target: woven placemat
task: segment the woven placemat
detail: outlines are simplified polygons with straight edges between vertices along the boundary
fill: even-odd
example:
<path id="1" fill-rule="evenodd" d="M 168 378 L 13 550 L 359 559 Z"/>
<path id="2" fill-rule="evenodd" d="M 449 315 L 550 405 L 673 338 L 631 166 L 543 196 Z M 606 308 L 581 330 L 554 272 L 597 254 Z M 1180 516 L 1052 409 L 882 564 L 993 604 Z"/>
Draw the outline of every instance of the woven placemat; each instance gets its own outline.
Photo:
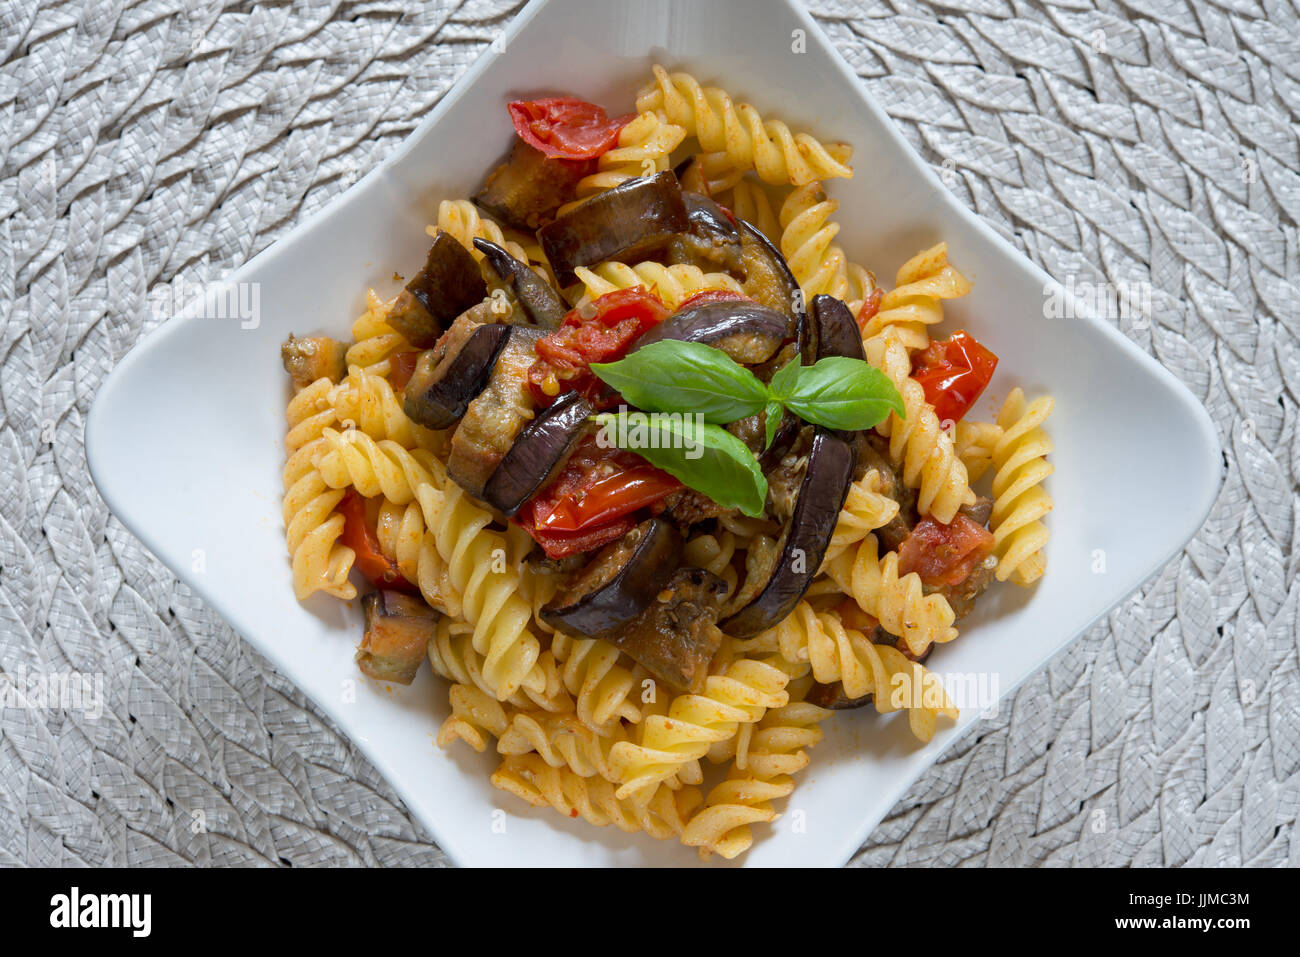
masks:
<path id="1" fill-rule="evenodd" d="M 0 610 L 0 691 L 20 676 L 77 671 L 106 674 L 98 721 L 74 709 L 9 707 L 0 712 L 0 863 L 44 865 L 183 864 L 441 864 L 447 861 L 383 780 L 319 712 L 142 548 L 107 511 L 88 478 L 81 436 L 90 399 L 108 371 L 152 324 L 147 291 L 160 281 L 218 279 L 345 189 L 392 150 L 520 8 L 517 2 L 208 2 L 189 0 L 42 3 L 8 0 L 0 6 Z M 1284 0 L 948 0 L 820 0 L 813 11 L 865 83 L 962 200 L 1057 278 L 1152 285 L 1155 325 L 1122 330 L 1176 373 L 1209 408 L 1225 445 L 1225 485 L 1204 531 L 1154 581 L 1019 690 L 1012 705 L 957 743 L 897 806 L 856 858 L 856 864 L 1300 864 L 1300 684 L 1296 635 L 1300 364 L 1300 13 Z M 179 808 L 207 808 L 201 822 Z"/>

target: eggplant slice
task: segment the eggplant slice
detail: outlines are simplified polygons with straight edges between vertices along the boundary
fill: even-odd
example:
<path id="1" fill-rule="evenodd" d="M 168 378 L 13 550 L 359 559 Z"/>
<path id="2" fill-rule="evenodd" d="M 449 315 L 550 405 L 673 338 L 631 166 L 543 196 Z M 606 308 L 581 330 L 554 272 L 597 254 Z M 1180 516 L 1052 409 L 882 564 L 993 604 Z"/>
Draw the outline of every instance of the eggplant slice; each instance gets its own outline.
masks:
<path id="1" fill-rule="evenodd" d="M 574 282 L 576 266 L 589 266 L 612 259 L 634 262 L 665 247 L 676 234 L 688 232 L 690 224 L 684 200 L 673 171 L 668 170 L 649 177 L 637 177 L 595 196 L 556 218 L 537 233 L 542 248 L 561 286 Z"/>
<path id="2" fill-rule="evenodd" d="M 723 580 L 707 570 L 694 567 L 684 567 L 676 570 L 661 591 L 639 616 L 609 636 L 607 640 L 645 668 L 654 677 L 679 693 L 698 693 L 703 690 L 710 663 L 721 643 L 722 633 L 716 625 L 722 599 L 727 587 Z"/>
<path id="3" fill-rule="evenodd" d="M 356 660 L 361 671 L 369 677 L 407 685 L 411 683 L 427 653 L 428 644 L 434 637 L 437 623 L 441 615 L 419 598 L 394 590 L 383 590 L 365 595 L 361 600 L 367 628 L 356 655 Z"/>
<path id="4" fill-rule="evenodd" d="M 861 332 L 851 310 L 841 299 L 825 294 L 820 294 L 813 297 L 810 305 L 811 319 L 809 326 L 808 346 L 806 363 L 810 365 L 823 358 L 832 357 L 845 357 L 866 361 Z"/>
<path id="5" fill-rule="evenodd" d="M 494 218 L 509 226 L 531 233 L 552 220 L 557 209 L 574 198 L 577 184 L 592 168 L 588 161 L 571 161 L 549 157 L 521 139 L 516 140 L 509 159 L 490 174 L 480 192 L 473 197 L 474 202 Z"/>
<path id="6" fill-rule="evenodd" d="M 739 220 L 737 224 L 741 240 L 745 280 L 741 288 L 750 298 L 788 316 L 791 321 L 789 338 L 794 338 L 801 342 L 806 320 L 806 306 L 802 291 L 782 253 L 763 232 L 747 221 Z"/>
<path id="7" fill-rule="evenodd" d="M 641 614 L 664 589 L 680 561 L 683 543 L 680 533 L 669 523 L 658 517 L 640 523 L 621 540 L 605 546 L 586 567 L 574 576 L 540 612 L 540 617 L 550 625 L 566 632 L 592 638 L 608 638 Z"/>
<path id="8" fill-rule="evenodd" d="M 560 297 L 551 285 L 526 264 L 513 257 L 502 247 L 488 240 L 477 238 L 473 241 L 475 247 L 484 254 L 484 270 L 490 272 L 488 279 L 508 290 L 528 320 L 529 324 L 550 330 L 557 329 L 568 310 Z"/>
<path id="9" fill-rule="evenodd" d="M 743 639 L 753 637 L 786 618 L 806 591 L 819 569 L 853 478 L 856 458 L 853 445 L 819 427 L 815 432 L 797 498 L 773 570 L 755 598 L 720 625 L 727 634 Z"/>
<path id="10" fill-rule="evenodd" d="M 434 347 L 421 354 L 404 394 L 404 411 L 414 422 L 432 429 L 447 429 L 464 415 L 470 402 L 483 391 L 499 354 L 505 345 L 511 330 L 509 326 L 478 321 L 471 311 L 457 319 Z"/>
<path id="11" fill-rule="evenodd" d="M 465 247 L 449 233 L 439 229 L 430 248 L 425 265 L 408 284 L 386 317 L 389 324 L 413 345 L 419 348 L 431 348 L 439 339 L 444 328 L 457 317 L 485 298 L 487 289 L 477 262 Z"/>
<path id="12" fill-rule="evenodd" d="M 741 364 L 756 365 L 770 360 L 787 338 L 788 322 L 785 316 L 773 309 L 745 299 L 702 303 L 679 311 L 647 331 L 633 344 L 635 350 L 659 341 L 670 340 L 704 343 L 718 348 Z"/>
<path id="13" fill-rule="evenodd" d="M 690 227 L 686 233 L 679 234 L 670 241 L 666 257 L 668 262 L 693 265 L 707 272 L 721 270 L 743 276 L 743 250 L 740 231 L 733 220 L 719 203 L 700 193 L 682 190 Z"/>
<path id="14" fill-rule="evenodd" d="M 528 372 L 536 357 L 534 346 L 545 332 L 532 327 L 510 326 L 508 337 L 499 352 L 485 388 L 469 404 L 452 438 L 448 460 L 448 475 L 472 496 L 482 500 L 485 485 L 510 449 L 515 439 L 534 415 L 534 403 L 527 381 Z"/>
<path id="15" fill-rule="evenodd" d="M 575 391 L 562 397 L 525 427 L 484 486 L 484 500 L 507 516 L 511 516 L 540 489 L 546 486 L 564 466 L 576 446 L 589 429 L 593 408 Z"/>

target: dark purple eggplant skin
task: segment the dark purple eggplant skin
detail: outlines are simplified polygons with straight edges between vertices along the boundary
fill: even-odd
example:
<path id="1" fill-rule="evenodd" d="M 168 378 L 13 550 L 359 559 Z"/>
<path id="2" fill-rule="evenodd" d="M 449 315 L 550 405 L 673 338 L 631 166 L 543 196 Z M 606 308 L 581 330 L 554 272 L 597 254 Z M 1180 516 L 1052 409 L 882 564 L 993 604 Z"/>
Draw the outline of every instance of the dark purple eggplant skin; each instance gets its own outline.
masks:
<path id="1" fill-rule="evenodd" d="M 513 516 L 524 503 L 549 482 L 568 459 L 574 448 L 587 431 L 594 408 L 575 391 L 560 398 L 530 422 L 519 435 L 484 487 L 484 500 L 507 516 Z"/>
<path id="2" fill-rule="evenodd" d="M 680 563 L 683 543 L 682 536 L 672 524 L 659 517 L 644 521 L 620 541 L 609 544 L 540 611 L 540 617 L 547 623 L 568 633 L 595 638 L 607 636 L 636 618 L 657 598 Z"/>
<path id="3" fill-rule="evenodd" d="M 488 266 L 512 292 L 531 325 L 551 330 L 558 328 L 568 310 L 556 291 L 527 265 L 514 258 L 503 247 L 484 239 L 476 238 L 473 245 L 484 254 Z"/>
<path id="4" fill-rule="evenodd" d="M 609 635 L 607 640 L 645 668 L 656 679 L 677 693 L 701 693 L 704 689 L 710 663 L 719 646 L 722 634 L 716 627 L 720 604 L 727 587 L 723 580 L 705 569 L 694 567 L 680 567 L 672 574 L 663 590 L 637 618 Z"/>
<path id="5" fill-rule="evenodd" d="M 637 177 L 592 198 L 555 219 L 538 232 L 538 239 L 559 283 L 564 287 L 575 281 L 575 267 L 592 265 L 611 259 L 638 260 L 666 245 L 675 234 L 688 232 L 690 224 L 681 190 L 673 171 L 667 170 L 650 177 Z"/>
<path id="6" fill-rule="evenodd" d="M 764 293 L 756 294 L 757 290 L 752 290 L 749 276 L 745 285 L 746 294 L 767 306 L 785 313 L 790 319 L 789 338 L 795 339 L 800 346 L 807 334 L 806 328 L 807 324 L 806 305 L 802 291 L 782 253 L 761 230 L 745 220 L 738 220 L 737 225 L 746 259 L 753 265 L 762 265 L 775 285 Z"/>
<path id="7" fill-rule="evenodd" d="M 829 684 L 814 683 L 806 694 L 805 699 L 810 704 L 831 710 L 850 710 L 859 708 L 869 704 L 873 699 L 873 695 L 869 693 L 857 699 L 848 698 L 844 693 L 842 683 L 837 681 Z"/>
<path id="8" fill-rule="evenodd" d="M 512 327 L 499 324 L 485 324 L 476 328 L 462 348 L 453 355 L 446 355 L 441 363 L 436 363 L 435 350 L 428 350 L 420 357 L 415 371 L 405 389 L 403 406 L 406 415 L 419 424 L 432 429 L 445 429 L 456 423 L 464 414 L 470 402 L 484 390 L 498 356 L 508 340 Z"/>
<path id="9" fill-rule="evenodd" d="M 442 616 L 419 598 L 394 590 L 382 590 L 365 595 L 362 600 L 366 630 L 355 657 L 361 671 L 371 678 L 407 685 L 411 683 L 426 655 L 429 641 L 433 639 L 437 623 Z"/>
<path id="10" fill-rule="evenodd" d="M 716 201 L 702 194 L 688 191 L 682 191 L 692 234 L 722 243 L 740 245 L 741 235 L 739 229 L 733 220 Z"/>
<path id="11" fill-rule="evenodd" d="M 826 357 L 845 357 L 866 361 L 861 332 L 851 310 L 842 300 L 826 294 L 820 294 L 813 297 L 810 306 L 811 321 L 809 327 L 812 363 Z"/>
<path id="12" fill-rule="evenodd" d="M 432 346 L 444 328 L 463 312 L 482 301 L 487 294 L 487 287 L 477 263 L 467 249 L 449 233 L 439 230 L 430 248 L 425 265 L 407 284 L 406 290 L 424 309 L 433 324 L 417 321 L 410 313 L 390 315 L 388 321 L 413 345 L 423 348 Z"/>
<path id="13" fill-rule="evenodd" d="M 787 617 L 804 594 L 818 571 L 853 479 L 856 457 L 853 445 L 825 429 L 818 428 L 814 436 L 806 469 L 775 570 L 753 601 L 719 625 L 725 632 L 737 638 L 751 638 L 774 626 Z"/>
<path id="14" fill-rule="evenodd" d="M 634 344 L 633 351 L 656 342 L 671 340 L 703 343 L 723 348 L 725 341 L 742 336 L 758 351 L 743 359 L 732 355 L 738 361 L 755 364 L 767 361 L 786 340 L 788 328 L 787 317 L 769 307 L 747 300 L 728 300 L 703 303 L 680 310 L 642 335 Z M 736 349 L 723 349 L 730 354 Z"/>

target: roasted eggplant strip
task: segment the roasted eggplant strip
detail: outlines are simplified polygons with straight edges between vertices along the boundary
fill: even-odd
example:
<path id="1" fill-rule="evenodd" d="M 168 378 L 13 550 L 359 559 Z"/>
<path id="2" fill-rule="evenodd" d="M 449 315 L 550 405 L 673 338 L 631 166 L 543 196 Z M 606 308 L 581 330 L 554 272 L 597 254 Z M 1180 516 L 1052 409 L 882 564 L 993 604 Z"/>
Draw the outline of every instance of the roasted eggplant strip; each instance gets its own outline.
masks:
<path id="1" fill-rule="evenodd" d="M 574 576 L 540 612 L 540 617 L 549 624 L 568 633 L 593 638 L 612 637 L 650 605 L 665 587 L 680 561 L 683 538 L 670 523 L 655 517 L 639 524 L 621 540 L 605 546 L 584 569 Z"/>
<path id="2" fill-rule="evenodd" d="M 464 415 L 470 402 L 484 390 L 497 358 L 509 335 L 511 327 L 482 321 L 488 312 L 477 307 L 457 319 L 435 345 L 420 356 L 404 394 L 404 411 L 414 422 L 432 429 L 447 429 Z"/>
<path id="3" fill-rule="evenodd" d="M 536 357 L 533 347 L 544 331 L 529 327 L 511 326 L 507 339 L 498 354 L 486 387 L 468 406 L 453 436 L 448 461 L 448 474 L 474 498 L 482 499 L 485 485 L 508 452 L 516 437 L 533 417 L 534 404 L 527 380 L 528 371 Z"/>
<path id="4" fill-rule="evenodd" d="M 321 378 L 326 378 L 335 383 L 339 382 L 347 372 L 345 359 L 347 348 L 342 342 L 329 337 L 296 337 L 291 333 L 281 348 L 282 364 L 291 377 L 295 389 L 302 389 Z"/>
<path id="5" fill-rule="evenodd" d="M 532 233 L 551 221 L 559 207 L 574 199 L 577 182 L 591 170 L 591 164 L 585 161 L 573 161 L 549 157 L 521 139 L 516 141 L 508 160 L 489 175 L 483 188 L 473 198 L 475 203 L 497 220 L 516 229 Z"/>
<path id="6" fill-rule="evenodd" d="M 431 246 L 424 266 L 408 284 L 386 317 L 389 324 L 413 345 L 419 348 L 428 348 L 435 345 L 447 325 L 464 312 L 483 300 L 487 294 L 487 287 L 477 263 L 467 249 L 451 234 L 439 229 Z"/>
<path id="7" fill-rule="evenodd" d="M 365 595 L 362 600 L 366 630 L 356 655 L 356 660 L 361 671 L 371 678 L 407 685 L 411 683 L 427 653 L 428 644 L 433 639 L 440 614 L 420 599 L 399 591 L 383 590 Z"/>
<path id="8" fill-rule="evenodd" d="M 808 588 L 820 567 L 853 478 L 856 457 L 851 444 L 819 427 L 815 432 L 792 515 L 786 529 L 775 566 L 755 598 L 720 625 L 726 633 L 738 638 L 752 637 L 782 621 L 789 614 Z"/>
<path id="9" fill-rule="evenodd" d="M 861 332 L 850 309 L 841 299 L 825 294 L 813 296 L 810 306 L 810 317 L 808 341 L 806 345 L 805 364 L 811 365 L 824 358 L 831 357 L 844 357 L 866 361 Z"/>
<path id="10" fill-rule="evenodd" d="M 680 310 L 642 335 L 633 346 L 636 350 L 659 341 L 672 340 L 702 343 L 716 347 L 741 364 L 754 365 L 768 361 L 784 343 L 787 333 L 787 318 L 771 308 L 747 300 L 728 300 L 703 303 Z"/>
<path id="11" fill-rule="evenodd" d="M 563 467 L 579 442 L 591 427 L 589 421 L 595 410 L 578 393 L 569 393 L 558 400 L 525 427 L 488 480 L 484 489 L 484 500 L 507 516 L 513 516 L 524 503 L 552 480 Z"/>
<path id="12" fill-rule="evenodd" d="M 669 243 L 666 256 L 667 262 L 693 265 L 707 272 L 720 270 L 743 275 L 743 251 L 740 232 L 734 221 L 720 205 L 705 195 L 684 190 L 682 194 L 689 222 L 689 231 L 677 235 Z"/>
<path id="13" fill-rule="evenodd" d="M 721 578 L 702 568 L 687 567 L 677 569 L 651 603 L 634 619 L 614 633 L 608 640 L 648 671 L 651 675 L 677 693 L 699 693 L 703 691 L 710 663 L 720 645 L 722 633 L 716 625 L 720 602 L 727 586 Z"/>
<path id="14" fill-rule="evenodd" d="M 592 198 L 556 218 L 538 232 L 538 239 L 559 283 L 564 287 L 575 281 L 575 267 L 594 265 L 612 259 L 634 262 L 662 249 L 678 234 L 688 232 L 690 224 L 682 194 L 672 170 L 651 176 L 634 178 Z"/>
<path id="15" fill-rule="evenodd" d="M 752 299 L 786 315 L 790 321 L 788 337 L 802 343 L 807 319 L 803 293 L 783 255 L 763 232 L 747 221 L 739 220 L 737 224 L 741 239 L 742 259 L 745 275 L 742 290 Z"/>
<path id="16" fill-rule="evenodd" d="M 568 310 L 558 294 L 546 280 L 539 276 L 526 264 L 516 259 L 500 246 L 485 239 L 475 238 L 474 245 L 485 256 L 483 270 L 489 274 L 487 278 L 506 290 L 519 306 L 529 324 L 550 330 L 556 329 Z"/>

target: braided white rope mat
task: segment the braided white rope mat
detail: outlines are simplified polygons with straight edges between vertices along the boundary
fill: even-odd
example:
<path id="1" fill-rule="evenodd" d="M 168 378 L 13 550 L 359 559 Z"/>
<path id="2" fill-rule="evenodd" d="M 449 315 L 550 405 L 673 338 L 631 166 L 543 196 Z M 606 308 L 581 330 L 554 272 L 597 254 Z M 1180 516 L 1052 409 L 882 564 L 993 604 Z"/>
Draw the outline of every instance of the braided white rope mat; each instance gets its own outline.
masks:
<path id="1" fill-rule="evenodd" d="M 0 671 L 0 691 L 22 674 L 101 671 L 106 677 L 98 721 L 74 709 L 11 707 L 0 710 L 0 863 L 53 865 L 162 864 L 444 864 L 445 859 L 374 770 L 309 703 L 145 551 L 107 511 L 88 479 L 81 436 L 90 399 L 110 368 L 151 325 L 147 291 L 160 281 L 217 279 L 336 195 L 391 151 L 518 10 L 518 0 L 219 2 L 212 0 L 6 0 L 0 7 Z M 859 864 L 1300 864 L 1300 670 L 1297 659 L 1297 480 L 1300 475 L 1300 8 L 1283 0 L 819 0 L 813 10 L 870 89 L 963 200 L 1058 279 L 1152 285 L 1155 324 L 1123 330 L 1175 372 L 1209 408 L 1224 438 L 1226 483 L 1208 523 L 1186 553 L 950 750 L 883 822 L 856 859 Z M 176 808 L 207 808 L 201 823 Z"/>

